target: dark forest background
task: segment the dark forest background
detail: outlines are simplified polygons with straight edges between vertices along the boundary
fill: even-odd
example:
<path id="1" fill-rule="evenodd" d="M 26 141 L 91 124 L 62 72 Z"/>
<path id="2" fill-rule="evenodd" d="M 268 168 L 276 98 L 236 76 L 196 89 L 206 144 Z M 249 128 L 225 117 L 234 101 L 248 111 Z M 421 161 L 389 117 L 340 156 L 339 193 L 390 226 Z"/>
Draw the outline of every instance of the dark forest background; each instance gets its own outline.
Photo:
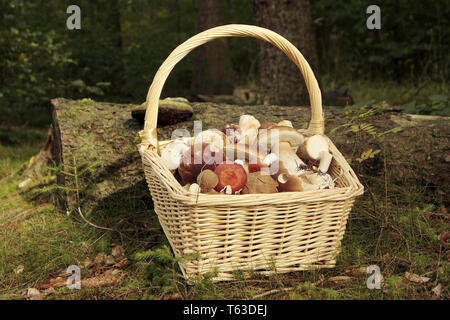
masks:
<path id="1" fill-rule="evenodd" d="M 44 0 L 28 1 L 0 1 L 1 22 L 0 35 L 0 92 L 1 122 L 24 121 L 24 115 L 49 105 L 49 98 L 61 96 L 71 98 L 91 97 L 98 100 L 141 103 L 156 71 L 162 62 L 177 45 L 208 26 L 228 23 L 259 24 L 257 6 L 267 5 L 266 1 L 240 0 L 209 1 L 179 0 L 156 1 L 148 0 L 107 0 L 87 1 Z M 340 1 L 322 0 L 310 2 L 310 16 L 317 61 L 307 55 L 317 73 L 323 91 L 329 87 L 350 86 L 355 81 L 406 85 L 418 89 L 429 82 L 447 85 L 449 56 L 449 26 L 450 9 L 446 0 L 421 1 L 411 0 L 380 1 L 382 30 L 367 30 L 366 25 L 368 1 L 358 0 Z M 227 50 L 223 50 L 219 59 L 224 65 L 221 71 L 210 71 L 210 77 L 227 69 L 234 85 L 255 88 L 259 86 L 258 41 L 248 38 L 232 38 L 226 40 Z M 165 86 L 163 96 L 188 96 L 199 92 L 198 82 L 209 76 L 201 71 L 211 69 L 204 65 L 199 53 L 190 55 L 174 69 Z M 66 9 L 72 3 L 81 7 L 81 30 L 68 30 L 66 26 Z M 292 1 L 274 1 L 289 6 Z M 218 81 L 226 83 L 227 79 L 218 76 Z M 289 33 L 279 32 L 289 39 Z M 219 95 L 224 92 L 208 92 Z"/>

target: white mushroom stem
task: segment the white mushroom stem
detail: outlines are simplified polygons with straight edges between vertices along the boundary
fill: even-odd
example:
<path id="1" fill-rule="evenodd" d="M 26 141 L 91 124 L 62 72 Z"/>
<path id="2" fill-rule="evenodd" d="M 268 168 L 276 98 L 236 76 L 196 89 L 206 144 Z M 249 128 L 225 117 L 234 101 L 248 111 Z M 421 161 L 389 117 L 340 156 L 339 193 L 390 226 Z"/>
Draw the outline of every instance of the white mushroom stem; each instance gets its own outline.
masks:
<path id="1" fill-rule="evenodd" d="M 225 143 L 226 139 L 226 135 L 222 132 L 216 129 L 210 129 L 203 131 L 198 134 L 197 135 L 194 140 L 194 144 L 200 144 L 204 143 L 209 145 L 213 148 L 211 150 L 212 152 L 216 152 L 221 149 L 222 149 Z"/>
<path id="2" fill-rule="evenodd" d="M 329 146 L 327 141 L 325 137 L 321 135 L 315 135 L 306 139 L 305 144 L 301 145 L 297 152 L 298 155 L 303 158 L 313 160 L 319 160 L 319 171 L 323 173 L 327 172 L 331 163 L 332 156 L 329 152 Z"/>
<path id="3" fill-rule="evenodd" d="M 197 194 L 198 193 L 200 193 L 201 189 L 199 185 L 196 183 L 192 183 L 194 184 L 191 184 L 189 188 L 189 192 Z"/>
<path id="4" fill-rule="evenodd" d="M 333 189 L 335 186 L 334 181 L 332 178 L 329 174 L 324 174 L 309 172 L 299 177 L 303 180 L 316 186 L 317 189 Z"/>
<path id="5" fill-rule="evenodd" d="M 325 151 L 321 151 L 319 155 L 319 165 L 318 170 L 323 173 L 326 173 L 328 170 L 332 160 L 332 156 L 329 152 Z"/>
<path id="6" fill-rule="evenodd" d="M 170 170 L 174 170 L 176 169 L 180 166 L 182 155 L 190 149 L 190 146 L 181 141 L 174 141 L 176 142 L 169 143 L 161 152 L 161 157 L 162 161 L 166 167 Z"/>
<path id="7" fill-rule="evenodd" d="M 241 129 L 241 139 L 244 139 L 245 143 L 251 145 L 255 143 L 258 133 L 258 129 L 260 126 L 260 122 L 254 117 L 250 115 L 242 115 L 240 118 L 239 122 L 239 126 Z"/>
<path id="8" fill-rule="evenodd" d="M 232 190 L 231 186 L 227 185 L 223 190 L 225 194 L 230 195 L 232 194 Z"/>
<path id="9" fill-rule="evenodd" d="M 298 175 L 299 171 L 301 167 L 306 165 L 297 155 L 293 150 L 289 142 L 278 142 L 278 151 L 277 148 L 272 148 L 275 154 L 278 152 L 278 158 L 282 163 L 284 167 L 290 175 Z"/>
<path id="10" fill-rule="evenodd" d="M 274 153 L 269 153 L 268 155 L 264 157 L 263 162 L 265 164 L 268 166 L 271 166 L 274 162 L 278 160 L 278 156 Z"/>
<path id="11" fill-rule="evenodd" d="M 245 161 L 241 159 L 237 159 L 233 162 L 236 164 L 238 164 L 244 167 L 245 167 Z"/>

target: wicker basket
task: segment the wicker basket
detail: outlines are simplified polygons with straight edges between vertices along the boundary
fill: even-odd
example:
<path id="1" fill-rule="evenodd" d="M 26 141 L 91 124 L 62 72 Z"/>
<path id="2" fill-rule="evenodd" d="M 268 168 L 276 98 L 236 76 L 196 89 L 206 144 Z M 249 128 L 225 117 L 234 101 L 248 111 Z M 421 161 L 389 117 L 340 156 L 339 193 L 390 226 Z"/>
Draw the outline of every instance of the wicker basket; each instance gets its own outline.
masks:
<path id="1" fill-rule="evenodd" d="M 168 169 L 162 164 L 159 153 L 168 141 L 158 142 L 156 132 L 159 97 L 166 79 L 175 65 L 193 49 L 216 38 L 236 36 L 240 37 L 249 36 L 269 42 L 281 49 L 299 68 L 305 80 L 310 97 L 312 115 L 309 128 L 301 133 L 307 135 L 324 134 L 324 122 L 321 101 L 321 93 L 316 79 L 310 67 L 298 49 L 280 35 L 264 28 L 246 25 L 226 25 L 207 30 L 192 37 L 177 47 L 162 64 L 155 76 L 147 96 L 147 109 L 144 130 L 140 132 L 141 142 L 139 146 L 146 178 L 160 223 L 176 256 L 181 257 L 187 254 L 196 253 L 201 257 L 195 260 L 182 259 L 180 266 L 185 278 L 191 280 L 199 275 L 212 270 L 219 271 L 213 280 L 232 280 L 232 270 L 252 270 L 266 274 L 272 272 L 289 272 L 314 268 L 334 268 L 348 217 L 356 196 L 363 194 L 363 187 L 346 160 L 327 137 L 333 158 L 329 171 L 335 182 L 336 188 L 315 191 L 241 195 L 227 195 L 193 194 L 183 188 Z"/>

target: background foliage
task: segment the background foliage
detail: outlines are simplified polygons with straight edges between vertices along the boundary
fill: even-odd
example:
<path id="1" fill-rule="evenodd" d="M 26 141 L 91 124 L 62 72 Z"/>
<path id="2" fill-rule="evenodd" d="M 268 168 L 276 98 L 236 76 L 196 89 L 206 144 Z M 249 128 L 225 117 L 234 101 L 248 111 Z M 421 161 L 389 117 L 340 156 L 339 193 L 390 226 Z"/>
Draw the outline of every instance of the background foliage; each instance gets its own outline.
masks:
<path id="1" fill-rule="evenodd" d="M 140 0 L 95 1 L 81 0 L 75 2 L 82 10 L 81 30 L 66 29 L 67 7 L 74 1 L 48 0 L 25 1 L 13 0 L 0 2 L 0 63 L 1 79 L 0 96 L 1 122 L 24 123 L 23 113 L 41 113 L 42 107 L 48 107 L 49 98 L 60 96 L 71 98 L 90 97 L 112 101 L 141 102 L 158 67 L 175 46 L 195 34 L 195 0 L 152 1 Z M 367 30 L 366 25 L 368 1 L 360 0 L 340 1 L 311 1 L 312 12 L 319 56 L 322 87 L 345 85 L 353 81 L 382 81 L 419 87 L 427 81 L 446 85 L 448 76 L 449 8 L 446 0 L 420 1 L 380 1 L 382 20 L 382 30 Z M 231 57 L 240 85 L 257 84 L 257 45 L 254 39 L 229 39 Z M 190 54 L 172 73 L 162 95 L 177 96 L 189 94 L 194 60 Z M 225 23 L 238 23 L 255 24 L 253 1 L 226 0 L 224 16 Z M 405 101 L 408 112 L 432 113 L 435 108 L 448 107 L 448 98 L 446 94 L 423 101 Z"/>

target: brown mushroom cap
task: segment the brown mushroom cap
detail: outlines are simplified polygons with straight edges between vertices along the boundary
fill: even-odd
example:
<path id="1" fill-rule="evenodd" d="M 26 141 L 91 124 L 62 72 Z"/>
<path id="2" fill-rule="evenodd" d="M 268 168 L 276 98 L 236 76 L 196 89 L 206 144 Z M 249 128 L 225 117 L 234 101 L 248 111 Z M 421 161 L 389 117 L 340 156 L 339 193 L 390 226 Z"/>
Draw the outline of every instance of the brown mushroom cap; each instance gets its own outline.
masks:
<path id="1" fill-rule="evenodd" d="M 265 122 L 264 124 L 263 122 L 259 128 L 259 130 L 265 130 L 270 129 L 274 127 L 277 127 L 278 125 L 277 123 L 273 122 Z"/>
<path id="2" fill-rule="evenodd" d="M 273 193 L 278 192 L 278 183 L 269 175 L 264 175 L 259 172 L 253 172 L 248 175 L 247 180 L 246 186 L 241 193 L 251 194 L 260 193 Z"/>
<path id="3" fill-rule="evenodd" d="M 215 188 L 218 183 L 218 179 L 217 175 L 211 170 L 207 169 L 203 171 L 197 176 L 197 182 L 200 187 L 202 192 L 207 192 L 214 188 Z"/>

